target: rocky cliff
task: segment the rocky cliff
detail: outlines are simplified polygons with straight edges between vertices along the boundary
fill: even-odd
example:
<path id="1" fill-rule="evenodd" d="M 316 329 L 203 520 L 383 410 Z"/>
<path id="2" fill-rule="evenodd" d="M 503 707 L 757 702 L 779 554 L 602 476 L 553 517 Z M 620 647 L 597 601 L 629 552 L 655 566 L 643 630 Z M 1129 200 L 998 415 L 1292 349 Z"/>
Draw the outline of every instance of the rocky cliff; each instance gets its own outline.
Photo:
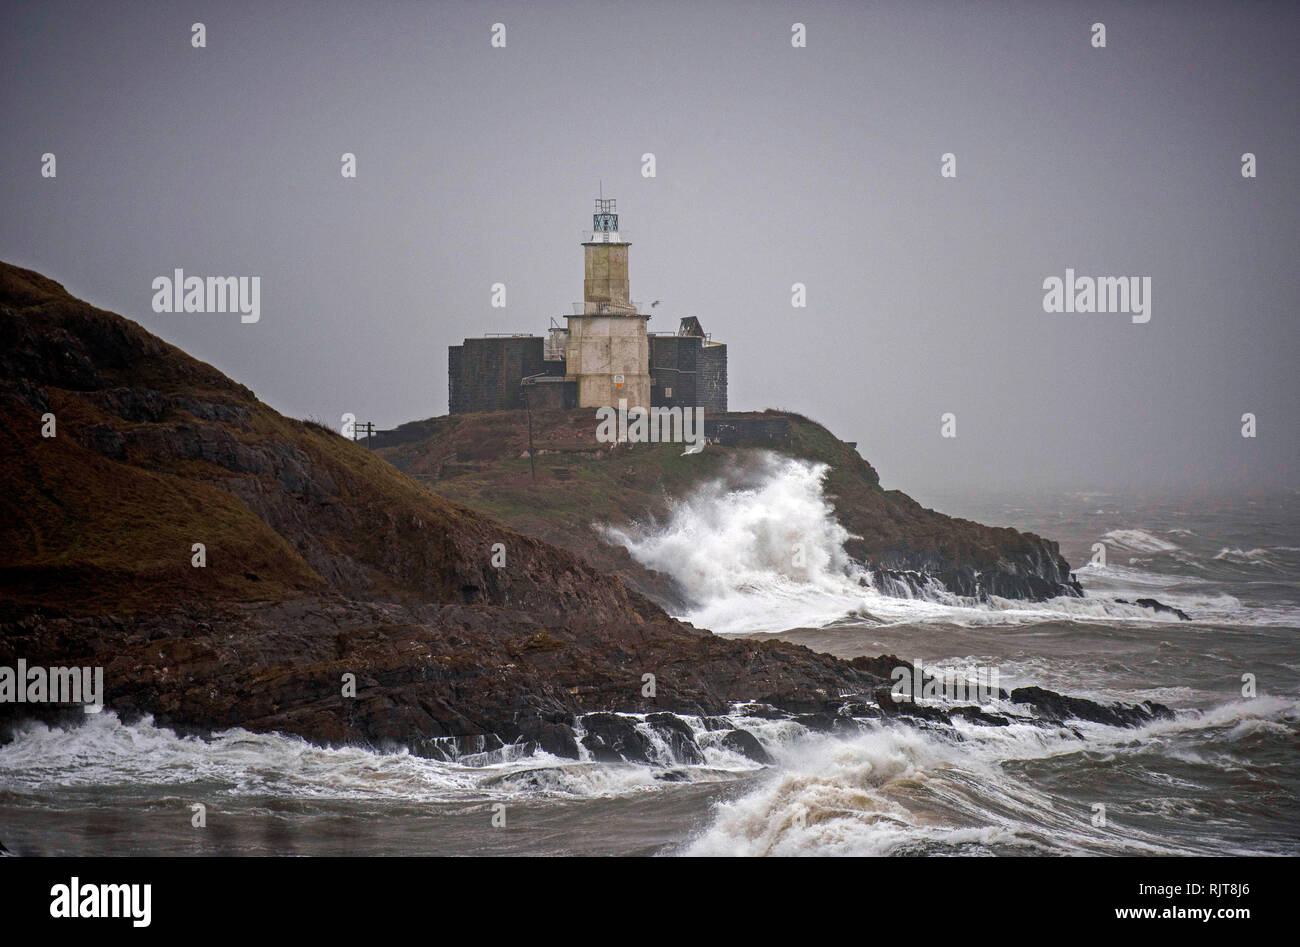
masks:
<path id="1" fill-rule="evenodd" d="M 107 706 L 127 717 L 150 712 L 160 724 L 201 731 L 233 726 L 295 733 L 320 742 L 404 746 L 439 756 L 504 740 L 573 755 L 578 738 L 594 753 L 626 758 L 638 752 L 627 719 L 603 711 L 722 713 L 735 701 L 759 701 L 775 713 L 852 718 L 897 712 L 873 699 L 897 658 L 839 660 L 788 643 L 727 640 L 673 620 L 655 603 L 574 554 L 459 505 L 325 427 L 284 418 L 235 382 L 120 316 L 89 306 L 37 272 L 0 265 L 0 665 L 103 666 Z M 485 435 L 477 448 L 461 441 L 443 465 L 498 478 L 500 445 Z M 0 721 L 81 711 L 51 705 L 0 703 Z M 910 563 L 905 516 L 873 540 Z M 877 510 L 911 512 L 917 522 L 940 522 L 881 492 Z M 633 467 L 613 475 L 643 490 L 659 482 Z M 565 492 L 574 511 L 596 501 L 571 488 Z M 516 436 L 511 416 L 475 422 L 502 425 L 503 436 Z M 982 553 L 992 557 L 1017 548 L 1012 537 Z M 680 731 L 666 716 L 649 725 Z M 860 461 L 862 490 L 875 490 Z M 957 533 L 993 537 L 970 524 Z M 505 548 L 505 563 L 492 562 L 496 544 Z M 1131 710 L 1144 720 L 1158 709 Z"/>
<path id="2" fill-rule="evenodd" d="M 571 554 L 458 506 L 405 476 L 376 455 L 324 428 L 282 417 L 242 386 L 123 318 L 74 299 L 58 284 L 34 272 L 0 263 L 0 664 L 104 665 L 109 707 L 179 726 L 275 729 L 333 741 L 388 741 L 412 745 L 442 736 L 537 733 L 577 712 L 616 708 L 722 710 L 730 700 L 760 698 L 794 708 L 874 683 L 843 662 L 791 645 L 726 641 L 669 618 L 658 606 Z M 357 698 L 341 697 L 345 674 L 357 676 Z M 655 675 L 655 698 L 642 697 L 646 673 Z M 504 545 L 506 564 L 493 566 L 492 550 Z M 0 714 L 41 711 L 4 703 Z M 195 566 L 195 544 L 202 544 L 206 565 Z"/>
<path id="3" fill-rule="evenodd" d="M 755 455 L 769 451 L 826 465 L 825 490 L 838 520 L 852 535 L 844 549 L 871 572 L 877 588 L 912 595 L 935 583 L 954 594 L 984 601 L 990 596 L 1036 600 L 1083 594 L 1056 542 L 1009 528 L 992 527 L 929 510 L 900 491 L 882 489 L 877 472 L 855 449 L 822 426 L 800 415 L 777 411 L 745 416 L 746 425 L 722 425 L 740 433 L 685 457 L 680 444 L 622 444 L 613 449 L 597 440 L 595 412 L 588 410 L 534 412 L 531 422 L 535 464 L 529 465 L 529 420 L 525 411 L 447 416 L 414 422 L 377 434 L 372 443 L 377 453 L 444 496 L 579 555 L 673 611 L 683 606 L 683 594 L 668 577 L 640 567 L 623 548 L 606 542 L 590 525 L 595 521 L 617 526 L 649 517 L 663 518 L 672 499 L 685 497 L 709 480 L 726 479 L 731 471 L 751 467 Z M 774 428 L 778 420 L 782 438 L 768 438 Z"/>

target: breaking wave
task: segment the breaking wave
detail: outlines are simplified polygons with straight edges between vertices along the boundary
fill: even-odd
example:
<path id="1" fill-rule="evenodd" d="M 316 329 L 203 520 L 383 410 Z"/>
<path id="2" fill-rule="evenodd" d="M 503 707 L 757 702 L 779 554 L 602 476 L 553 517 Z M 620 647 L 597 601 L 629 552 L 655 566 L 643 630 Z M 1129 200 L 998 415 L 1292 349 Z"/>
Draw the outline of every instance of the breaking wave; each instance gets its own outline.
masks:
<path id="1" fill-rule="evenodd" d="M 1217 560 L 1225 560 L 1238 563 L 1267 565 L 1271 564 L 1268 558 L 1268 550 L 1257 548 L 1246 550 L 1224 547 L 1213 558 Z"/>
<path id="2" fill-rule="evenodd" d="M 679 762 L 662 737 L 642 722 L 638 727 L 653 745 L 654 765 L 596 763 L 585 750 L 577 761 L 515 744 L 445 762 L 418 756 L 404 749 L 385 751 L 353 746 L 321 747 L 291 735 L 230 729 L 206 737 L 183 736 L 155 724 L 150 716 L 124 724 L 113 711 L 107 711 L 70 725 L 51 725 L 33 720 L 20 725 L 12 742 L 0 747 L 0 788 L 7 792 L 56 792 L 70 789 L 121 786 L 154 786 L 180 793 L 199 784 L 219 794 L 244 797 L 273 797 L 441 803 L 468 803 L 513 796 L 603 797 L 663 788 L 659 775 Z M 710 732 L 700 717 L 682 716 L 694 732 L 704 763 L 682 770 L 680 781 L 708 782 L 732 779 L 758 769 L 758 765 L 721 743 L 725 732 Z M 730 717 L 767 746 L 781 747 L 803 729 L 789 722 Z M 644 714 L 627 714 L 631 718 L 644 720 Z"/>
<path id="3" fill-rule="evenodd" d="M 1250 848 L 1192 834 L 1174 836 L 1166 829 L 1167 806 L 1210 821 L 1232 808 L 1206 795 L 1191 800 L 1177 794 L 1144 801 L 1142 809 L 1113 807 L 1111 824 L 1098 826 L 1090 818 L 1097 787 L 1116 774 L 1149 768 L 1154 756 L 1184 760 L 1181 790 L 1190 790 L 1244 767 L 1231 753 L 1233 744 L 1263 735 L 1294 740 L 1300 721 L 1295 700 L 1272 697 L 1228 703 L 1129 731 L 1072 721 L 1084 740 L 1069 732 L 1025 725 L 991 728 L 962 724 L 960 744 L 914 727 L 878 726 L 852 738 L 819 737 L 794 746 L 768 781 L 751 792 L 715 804 L 713 822 L 680 851 L 687 855 L 742 856 L 961 854 L 1246 854 Z M 1053 792 L 1022 774 L 1048 768 L 1069 770 L 1071 779 L 1093 788 L 1077 798 L 1064 783 Z"/>
<path id="4" fill-rule="evenodd" d="M 1176 544 L 1163 540 L 1140 529 L 1115 529 L 1105 533 L 1102 538 L 1117 547 L 1134 551 L 1151 553 L 1158 552 L 1171 552 L 1179 548 Z"/>
<path id="5" fill-rule="evenodd" d="M 778 631 L 802 625 L 821 626 L 866 606 L 871 595 L 869 576 L 842 549 L 850 535 L 834 518 L 832 507 L 821 489 L 827 466 L 766 454 L 753 471 L 737 472 L 735 479 L 711 481 L 672 505 L 667 521 L 627 529 L 605 528 L 608 539 L 626 547 L 639 564 L 673 576 L 695 605 L 683 618 L 721 633 Z"/>
<path id="6" fill-rule="evenodd" d="M 863 721 L 863 731 L 848 736 L 812 732 L 795 721 L 750 717 L 738 705 L 725 720 L 752 733 L 774 761 L 767 769 L 727 749 L 699 717 L 685 716 L 705 757 L 703 763 L 676 765 L 666 744 L 653 764 L 613 764 L 521 753 L 517 747 L 448 762 L 355 747 L 320 748 L 293 737 L 229 729 L 206 738 L 177 735 L 145 718 L 125 725 L 110 711 L 63 728 L 27 723 L 0 752 L 0 783 L 9 795 L 23 794 L 55 808 L 71 792 L 74 807 L 85 790 L 127 788 L 163 808 L 193 796 L 260 808 L 270 796 L 324 803 L 332 799 L 422 807 L 451 803 L 461 812 L 476 812 L 498 800 L 611 799 L 670 792 L 683 782 L 708 783 L 748 780 L 716 800 L 702 829 L 664 852 L 689 855 L 1068 854 L 1245 854 L 1250 843 L 1235 848 L 1210 834 L 1167 832 L 1169 806 L 1214 820 L 1234 813 L 1211 787 L 1244 772 L 1273 779 L 1267 766 L 1247 760 L 1263 745 L 1286 747 L 1300 734 L 1300 708 L 1294 699 L 1264 695 L 1252 700 L 1233 700 L 1128 730 L 1073 720 L 1067 728 L 1020 723 L 988 728 L 954 718 L 955 735 L 894 722 Z M 1169 794 L 1116 810 L 1111 828 L 1091 824 L 1089 806 L 1108 778 L 1172 766 L 1180 773 Z M 1014 710 L 1007 701 L 993 700 L 992 710 Z"/>
<path id="7" fill-rule="evenodd" d="M 850 535 L 837 521 L 823 490 L 826 465 L 768 453 L 752 466 L 705 484 L 686 497 L 672 502 L 663 521 L 651 520 L 627 527 L 600 527 L 606 539 L 626 548 L 638 563 L 674 578 L 691 604 L 678 617 L 721 634 L 774 633 L 796 628 L 819 628 L 842 621 L 873 625 L 913 622 L 946 622 L 962 626 L 1012 625 L 1054 620 L 1176 622 L 1178 617 L 1139 606 L 1133 600 L 1158 595 L 1160 601 L 1206 619 L 1231 623 L 1295 621 L 1294 611 L 1287 607 L 1266 615 L 1202 579 L 1144 571 L 1129 565 L 1087 566 L 1077 571 L 1091 593 L 1083 598 L 1063 596 L 1040 603 L 991 597 L 983 602 L 953 595 L 932 579 L 911 589 L 902 583 L 881 584 L 843 549 Z M 1137 552 L 1178 557 L 1181 548 L 1142 529 L 1113 529 L 1103 535 L 1109 543 Z"/>

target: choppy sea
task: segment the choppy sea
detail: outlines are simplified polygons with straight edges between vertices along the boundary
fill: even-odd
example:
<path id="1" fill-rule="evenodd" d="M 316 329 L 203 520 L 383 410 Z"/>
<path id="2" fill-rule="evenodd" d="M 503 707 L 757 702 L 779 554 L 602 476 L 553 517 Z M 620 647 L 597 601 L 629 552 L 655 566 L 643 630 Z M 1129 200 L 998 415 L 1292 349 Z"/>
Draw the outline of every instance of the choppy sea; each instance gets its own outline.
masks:
<path id="1" fill-rule="evenodd" d="M 1025 529 L 1058 540 L 1087 592 L 1085 599 L 975 604 L 940 594 L 900 599 L 866 587 L 841 548 L 846 535 L 829 510 L 815 466 L 776 462 L 745 486 L 717 484 L 683 500 L 666 520 L 610 534 L 643 562 L 675 574 L 694 602 L 684 618 L 724 634 L 777 636 L 844 657 L 890 653 L 938 667 L 996 667 L 1004 689 L 1030 684 L 1101 700 L 1158 700 L 1179 714 L 1139 729 L 959 726 L 961 738 L 886 722 L 848 738 L 808 732 L 792 722 L 734 716 L 776 759 L 763 768 L 730 751 L 692 717 L 707 762 L 665 774 L 665 767 L 524 755 L 514 748 L 442 762 L 357 748 L 322 749 L 291 737 L 232 730 L 205 738 L 179 737 L 146 719 L 126 726 L 109 711 L 64 728 L 30 723 L 0 753 L 0 840 L 15 854 L 582 854 L 719 855 L 1300 854 L 1300 495 L 1143 497 L 1104 493 L 927 496 L 927 505 L 977 521 Z M 1187 612 L 1190 622 L 1127 603 L 1150 597 Z M 194 828 L 195 805 L 203 805 L 207 827 Z"/>

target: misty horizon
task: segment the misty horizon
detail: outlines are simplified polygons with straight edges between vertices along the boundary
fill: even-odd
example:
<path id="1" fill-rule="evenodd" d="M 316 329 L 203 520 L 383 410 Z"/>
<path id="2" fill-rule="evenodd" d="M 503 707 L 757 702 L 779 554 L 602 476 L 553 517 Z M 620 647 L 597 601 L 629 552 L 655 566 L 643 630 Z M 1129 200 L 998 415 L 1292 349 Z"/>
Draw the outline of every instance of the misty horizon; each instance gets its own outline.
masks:
<path id="1" fill-rule="evenodd" d="M 370 11 L 362 22 L 341 6 L 213 4 L 198 12 L 145 3 L 120 11 L 69 3 L 13 10 L 2 47 L 15 77 L 6 93 L 0 258 L 43 273 L 96 306 L 122 314 L 247 386 L 278 411 L 335 425 L 345 412 L 384 429 L 447 412 L 447 346 L 495 331 L 542 334 L 582 296 L 582 238 L 598 188 L 616 200 L 631 245 L 631 297 L 653 307 L 650 331 L 670 331 L 687 315 L 728 346 L 731 410 L 785 409 L 810 417 L 857 446 L 888 487 L 922 496 L 989 488 L 1293 492 L 1297 481 L 1297 184 L 1298 77 L 1291 41 L 1300 12 L 1278 6 L 1135 8 L 1114 4 L 882 5 L 631 6 L 406 4 Z M 152 282 L 173 272 L 261 278 L 260 317 L 154 312 Z M 1118 313 L 1044 312 L 1044 281 L 1072 270 L 1089 277 L 1149 277 L 1149 323 Z M 1090 47 L 1089 26 L 1107 24 L 1107 48 Z M 807 24 L 808 47 L 791 48 L 790 25 Z M 190 24 L 206 23 L 207 47 L 191 48 Z M 1258 156 L 1258 178 L 1242 178 L 1241 154 Z M 509 287 L 506 309 L 489 305 L 493 283 Z M 808 308 L 791 308 L 793 283 L 807 285 Z M 342 154 L 356 154 L 357 178 L 340 177 Z M 940 437 L 941 416 L 956 414 L 957 437 Z M 506 48 L 489 45 L 496 21 L 508 27 Z M 1245 412 L 1258 417 L 1258 436 L 1240 436 Z M 45 152 L 57 155 L 57 177 L 40 175 Z M 943 154 L 956 155 L 957 177 L 940 176 Z M 656 177 L 642 177 L 642 154 L 655 154 Z"/>

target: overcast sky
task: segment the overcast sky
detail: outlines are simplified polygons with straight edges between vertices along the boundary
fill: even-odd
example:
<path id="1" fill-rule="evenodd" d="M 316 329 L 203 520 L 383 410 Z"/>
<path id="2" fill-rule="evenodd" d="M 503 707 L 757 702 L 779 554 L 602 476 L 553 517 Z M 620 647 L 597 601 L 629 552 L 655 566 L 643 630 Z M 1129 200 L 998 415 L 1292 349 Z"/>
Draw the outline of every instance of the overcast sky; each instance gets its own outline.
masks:
<path id="1" fill-rule="evenodd" d="M 98 306 L 122 313 L 244 383 L 282 413 L 337 422 L 345 411 L 383 427 L 447 412 L 446 346 L 489 331 L 543 331 L 582 296 L 582 232 L 600 179 L 630 234 L 632 299 L 659 303 L 649 328 L 667 332 L 688 314 L 729 347 L 732 409 L 796 409 L 856 442 L 889 486 L 915 491 L 967 485 L 1300 487 L 1298 398 L 1300 5 L 1293 3 L 548 3 L 3 3 L 0 180 L 0 258 L 41 271 Z M 236 315 L 153 313 L 151 281 L 179 267 L 191 275 L 260 275 L 262 320 L 245 326 Z M 1154 307 L 1146 325 L 1123 314 L 1044 313 L 1042 281 L 1069 266 L 1082 276 L 1151 276 Z M 490 307 L 491 285 L 507 284 L 507 309 Z M 355 181 L 339 174 L 344 151 L 358 156 Z M 807 48 L 791 47 L 791 23 L 806 23 Z M 807 284 L 807 308 L 791 308 L 793 282 Z M 1244 412 L 1258 416 L 1258 438 L 1240 436 Z M 191 47 L 191 23 L 206 24 L 207 48 Z M 1258 178 L 1242 178 L 1242 153 L 1257 155 Z M 957 438 L 939 436 L 943 413 L 956 414 Z M 57 155 L 57 178 L 40 176 L 43 153 Z M 943 153 L 956 155 L 957 178 L 940 177 Z M 1106 24 L 1106 48 L 1091 46 L 1093 22 Z M 506 24 L 506 48 L 490 46 L 495 22 Z M 645 152 L 655 154 L 656 177 L 641 176 Z"/>

